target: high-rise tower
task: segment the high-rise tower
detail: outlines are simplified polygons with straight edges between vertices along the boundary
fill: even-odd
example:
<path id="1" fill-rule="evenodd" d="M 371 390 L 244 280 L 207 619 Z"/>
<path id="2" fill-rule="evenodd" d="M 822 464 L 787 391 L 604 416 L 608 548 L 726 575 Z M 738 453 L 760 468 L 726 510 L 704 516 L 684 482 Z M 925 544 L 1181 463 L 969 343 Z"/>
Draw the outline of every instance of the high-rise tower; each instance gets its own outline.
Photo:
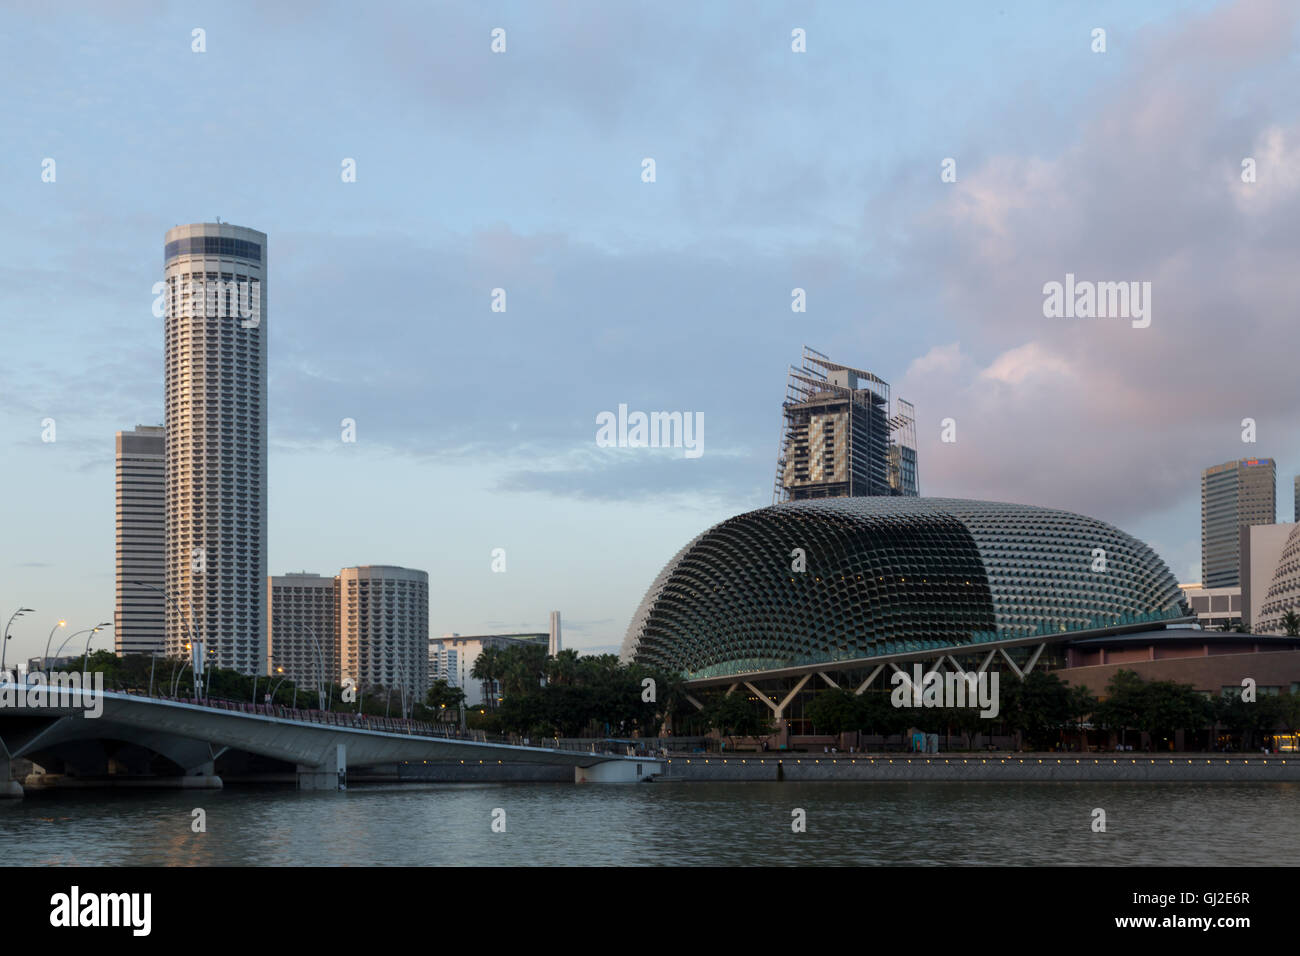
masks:
<path id="1" fill-rule="evenodd" d="M 783 427 L 775 485 L 775 502 L 816 498 L 891 495 L 918 496 L 918 484 L 914 410 L 910 403 L 898 399 L 896 411 L 890 416 L 890 385 L 870 372 L 837 363 L 805 345 L 801 368 L 790 367 L 783 413 Z"/>
<path id="2" fill-rule="evenodd" d="M 1205 588 L 1240 586 L 1241 527 L 1274 524 L 1276 513 L 1275 490 L 1275 462 L 1271 459 L 1242 459 L 1207 468 L 1202 474 L 1202 583 Z"/>
<path id="3" fill-rule="evenodd" d="M 403 690 L 409 699 L 423 699 L 428 689 L 428 575 L 425 571 L 395 566 L 362 565 L 341 569 L 336 578 L 338 643 L 336 680 L 342 682 L 350 677 L 358 688 L 365 689 L 376 686 Z"/>
<path id="4" fill-rule="evenodd" d="M 266 665 L 267 375 L 267 236 L 258 231 L 221 222 L 178 226 L 166 232 L 163 310 L 165 323 L 166 591 L 169 596 L 165 644 L 169 655 L 185 655 L 190 625 L 217 664 L 247 673 L 263 673 Z"/>
<path id="5" fill-rule="evenodd" d="M 114 626 L 116 649 L 119 654 L 150 654 L 164 649 L 165 625 L 164 597 L 155 589 L 163 589 L 165 580 L 165 440 L 164 427 L 139 425 L 135 430 L 116 432 L 115 463 L 115 585 L 116 599 Z"/>

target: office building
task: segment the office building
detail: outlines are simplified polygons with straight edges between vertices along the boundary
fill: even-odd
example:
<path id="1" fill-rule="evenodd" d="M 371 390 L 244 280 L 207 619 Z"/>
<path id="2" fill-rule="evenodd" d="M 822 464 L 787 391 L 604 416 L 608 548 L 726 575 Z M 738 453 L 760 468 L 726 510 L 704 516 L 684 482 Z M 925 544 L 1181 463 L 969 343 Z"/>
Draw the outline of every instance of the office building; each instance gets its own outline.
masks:
<path id="1" fill-rule="evenodd" d="M 1206 589 L 1241 586 L 1240 566 L 1241 528 L 1247 526 L 1273 524 L 1275 520 L 1275 462 L 1271 459 L 1242 459 L 1207 468 L 1202 474 L 1202 584 Z"/>
<path id="2" fill-rule="evenodd" d="M 165 432 L 164 427 L 139 425 L 133 431 L 117 431 L 115 441 L 115 590 L 114 635 L 117 654 L 151 654 L 164 651 L 166 616 L 165 598 L 162 592 L 165 582 Z"/>
<path id="3" fill-rule="evenodd" d="M 786 399 L 783 405 L 783 429 L 775 483 L 774 501 L 870 496 L 917 496 L 918 486 L 914 411 L 910 404 L 901 400 L 891 415 L 889 385 L 870 372 L 833 362 L 826 356 L 805 346 L 801 368 L 789 368 Z"/>
<path id="4" fill-rule="evenodd" d="M 174 599 L 166 615 L 166 649 L 169 655 L 183 655 L 190 623 L 216 664 L 246 673 L 263 672 L 267 662 L 266 611 L 267 423 L 266 399 L 268 311 L 266 235 L 257 231 L 220 222 L 177 226 L 166 233 L 163 307 L 165 323 L 166 591 Z"/>
<path id="5" fill-rule="evenodd" d="M 1242 622 L 1252 633 L 1261 620 L 1263 605 L 1286 544 L 1291 534 L 1298 525 L 1293 523 L 1246 526 L 1242 528 L 1241 557 Z"/>
<path id="6" fill-rule="evenodd" d="M 341 682 L 350 678 L 361 688 L 380 686 L 393 689 L 404 689 L 409 699 L 422 700 L 428 690 L 428 575 L 425 571 L 385 565 L 366 565 L 341 569 L 336 579 L 338 602 L 338 673 Z"/>
<path id="7" fill-rule="evenodd" d="M 1242 624 L 1244 610 L 1243 589 L 1237 586 L 1208 589 L 1198 584 L 1180 584 L 1185 601 L 1197 618 L 1197 622 L 1205 629 L 1221 629 Z"/>
<path id="8" fill-rule="evenodd" d="M 454 684 L 466 692 L 466 706 L 476 706 L 499 694 L 500 686 L 498 681 L 482 681 L 473 676 L 474 665 L 484 649 L 489 647 L 501 649 L 526 644 L 549 648 L 551 637 L 550 633 L 518 633 L 511 634 L 462 636 L 458 634 L 448 634 L 430 642 L 432 655 L 436 644 L 438 654 L 447 654 L 449 667 L 454 663 L 458 676 Z"/>
<path id="9" fill-rule="evenodd" d="M 1272 577 L 1260 608 L 1258 625 L 1255 630 L 1260 634 L 1283 635 L 1296 630 L 1288 627 L 1288 619 L 1291 614 L 1300 614 L 1300 524 L 1294 524 L 1282 549 L 1272 573 Z"/>
<path id="10" fill-rule="evenodd" d="M 269 649 L 268 669 L 271 674 L 281 674 L 302 687 L 315 687 L 320 680 L 337 684 L 337 587 L 335 578 L 304 572 L 267 577 L 267 594 Z"/>
<path id="11" fill-rule="evenodd" d="M 446 647 L 441 639 L 430 639 L 428 657 L 428 670 L 430 683 L 441 680 L 451 687 L 460 687 L 459 652 L 455 647 Z M 456 634 L 449 634 L 444 637 L 456 637 Z"/>

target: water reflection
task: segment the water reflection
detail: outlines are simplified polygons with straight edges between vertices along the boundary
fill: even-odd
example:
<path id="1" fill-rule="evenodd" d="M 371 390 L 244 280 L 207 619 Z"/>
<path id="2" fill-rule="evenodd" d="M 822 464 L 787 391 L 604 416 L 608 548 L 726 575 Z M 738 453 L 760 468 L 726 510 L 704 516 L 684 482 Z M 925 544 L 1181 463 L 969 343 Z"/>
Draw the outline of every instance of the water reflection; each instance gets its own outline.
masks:
<path id="1" fill-rule="evenodd" d="M 670 783 L 650 785 L 493 784 L 357 787 L 343 794 L 241 789 L 210 792 L 48 793 L 0 803 L 0 851 L 5 862 L 56 865 L 634 865 L 667 864 L 754 865 L 1187 865 L 1293 864 L 1300 859 L 1300 784 L 978 783 Z M 791 832 L 791 811 L 807 811 L 807 832 Z M 1092 832 L 1092 810 L 1106 810 L 1107 833 Z M 192 832 L 194 808 L 205 809 L 207 833 Z M 506 832 L 491 832 L 492 811 L 505 809 Z"/>

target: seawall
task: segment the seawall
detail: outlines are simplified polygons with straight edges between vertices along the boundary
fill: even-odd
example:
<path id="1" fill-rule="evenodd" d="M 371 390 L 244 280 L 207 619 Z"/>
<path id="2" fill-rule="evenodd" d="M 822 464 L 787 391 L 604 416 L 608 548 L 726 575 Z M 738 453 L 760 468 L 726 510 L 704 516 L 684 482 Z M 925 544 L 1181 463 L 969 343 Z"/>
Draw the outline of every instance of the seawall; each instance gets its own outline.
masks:
<path id="1" fill-rule="evenodd" d="M 981 756 L 932 755 L 926 756 L 846 755 L 739 757 L 676 756 L 669 759 L 666 773 L 657 779 L 664 782 L 785 781 L 1055 781 L 1300 782 L 1300 756 L 1233 756 L 1188 754 L 1161 756 L 1150 755 L 1076 756 L 1051 753 Z"/>

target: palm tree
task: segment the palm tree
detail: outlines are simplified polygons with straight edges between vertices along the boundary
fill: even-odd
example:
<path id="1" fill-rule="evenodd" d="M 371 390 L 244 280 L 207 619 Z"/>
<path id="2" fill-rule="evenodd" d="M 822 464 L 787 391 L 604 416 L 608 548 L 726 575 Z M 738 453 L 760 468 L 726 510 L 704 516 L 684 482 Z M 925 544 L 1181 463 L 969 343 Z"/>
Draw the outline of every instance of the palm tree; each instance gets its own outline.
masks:
<path id="1" fill-rule="evenodd" d="M 1284 614 L 1281 621 L 1286 636 L 1291 637 L 1300 637 L 1300 614 L 1297 614 L 1295 610 L 1291 609 Z"/>
<path id="2" fill-rule="evenodd" d="M 561 649 L 554 658 L 550 658 L 545 664 L 547 683 L 557 685 L 572 685 L 576 683 L 578 671 L 578 659 L 579 655 L 576 649 Z"/>
<path id="3" fill-rule="evenodd" d="M 489 685 L 500 677 L 502 668 L 501 653 L 499 648 L 490 646 L 482 648 L 475 660 L 470 672 L 470 677 Z M 490 692 L 485 695 L 489 700 L 489 706 L 495 710 L 496 695 Z"/>

